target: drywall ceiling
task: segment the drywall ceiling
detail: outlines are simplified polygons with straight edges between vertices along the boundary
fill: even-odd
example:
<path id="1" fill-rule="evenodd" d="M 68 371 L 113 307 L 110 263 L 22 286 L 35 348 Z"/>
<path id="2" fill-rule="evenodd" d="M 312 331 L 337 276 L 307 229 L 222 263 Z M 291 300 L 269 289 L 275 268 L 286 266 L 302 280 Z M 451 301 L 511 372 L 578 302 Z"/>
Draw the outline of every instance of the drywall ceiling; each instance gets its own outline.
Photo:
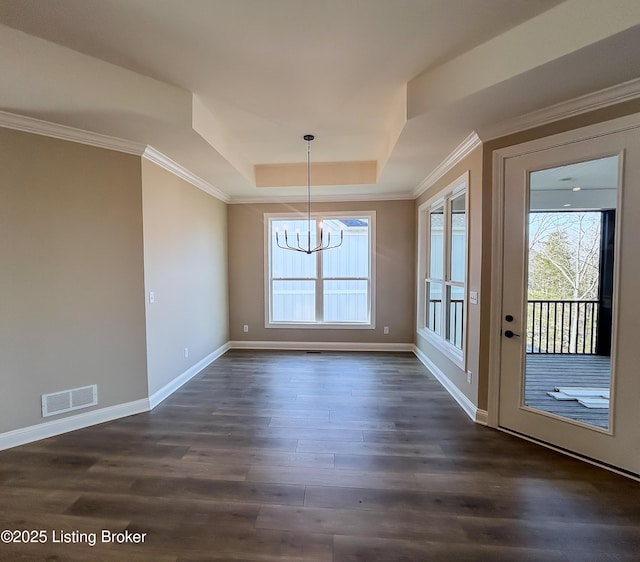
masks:
<path id="1" fill-rule="evenodd" d="M 614 209 L 617 208 L 620 161 L 620 157 L 616 155 L 535 171 L 530 174 L 530 209 L 548 211 L 552 210 L 563 211 Z"/>
<path id="2" fill-rule="evenodd" d="M 327 197 L 405 197 L 475 128 L 502 120 L 640 75 L 640 57 L 636 52 L 640 19 L 640 4 L 626 0 L 458 0 L 139 0 L 4 0 L 0 4 L 0 68 L 3 78 L 1 110 L 150 145 L 236 201 L 304 196 L 305 191 L 292 185 L 291 166 L 305 161 L 306 149 L 302 134 L 315 133 L 311 161 L 326 163 L 326 180 L 313 191 Z M 611 53 L 621 63 L 608 65 L 601 78 L 571 69 L 586 67 L 593 50 Z M 269 168 L 269 187 L 258 187 L 261 165 Z M 369 174 L 353 174 L 367 163 Z M 546 83 L 537 80 L 545 71 Z"/>

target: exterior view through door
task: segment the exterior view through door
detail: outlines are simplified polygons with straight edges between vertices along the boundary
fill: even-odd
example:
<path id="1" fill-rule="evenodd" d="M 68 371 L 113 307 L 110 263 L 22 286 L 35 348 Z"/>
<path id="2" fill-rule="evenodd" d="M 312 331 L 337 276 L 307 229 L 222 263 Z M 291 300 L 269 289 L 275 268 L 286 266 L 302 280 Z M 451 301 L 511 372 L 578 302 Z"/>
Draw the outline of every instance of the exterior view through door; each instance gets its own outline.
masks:
<path id="1" fill-rule="evenodd" d="M 598 427 L 608 428 L 611 373 L 611 337 L 615 218 L 617 195 L 619 156 L 613 156 L 532 172 L 529 180 L 528 267 L 524 404 L 531 407 Z"/>

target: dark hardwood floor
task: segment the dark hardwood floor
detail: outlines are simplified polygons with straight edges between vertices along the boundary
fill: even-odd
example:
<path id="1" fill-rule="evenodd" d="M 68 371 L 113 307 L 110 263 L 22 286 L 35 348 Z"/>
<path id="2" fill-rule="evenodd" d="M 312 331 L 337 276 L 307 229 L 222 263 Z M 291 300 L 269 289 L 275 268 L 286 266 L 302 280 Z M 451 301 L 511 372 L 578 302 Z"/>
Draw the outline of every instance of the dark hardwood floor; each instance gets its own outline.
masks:
<path id="1" fill-rule="evenodd" d="M 0 560 L 245 561 L 545 561 L 640 561 L 640 484 L 472 422 L 412 354 L 261 352 L 235 350 L 224 355 L 153 411 L 0 453 L 0 529 L 46 530 L 47 544 L 0 544 Z M 141 544 L 101 543 L 101 530 L 147 534 Z M 54 543 L 52 538 L 73 537 L 73 532 L 85 533 L 84 543 Z M 86 543 L 97 532 L 96 546 Z"/>

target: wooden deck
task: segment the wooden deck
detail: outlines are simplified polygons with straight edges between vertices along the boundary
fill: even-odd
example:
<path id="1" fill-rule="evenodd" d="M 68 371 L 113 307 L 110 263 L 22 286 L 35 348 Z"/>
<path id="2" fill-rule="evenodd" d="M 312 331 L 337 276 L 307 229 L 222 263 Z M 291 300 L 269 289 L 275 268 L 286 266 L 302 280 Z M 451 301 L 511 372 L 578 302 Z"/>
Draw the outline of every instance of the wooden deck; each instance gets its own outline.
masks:
<path id="1" fill-rule="evenodd" d="M 557 386 L 580 387 L 604 387 L 609 388 L 611 375 L 609 357 L 590 355 L 542 354 L 526 354 L 526 370 L 525 403 L 534 408 L 607 429 L 609 409 L 590 409 L 583 406 L 576 401 L 559 401 L 547 395 L 547 391 L 553 391 Z"/>

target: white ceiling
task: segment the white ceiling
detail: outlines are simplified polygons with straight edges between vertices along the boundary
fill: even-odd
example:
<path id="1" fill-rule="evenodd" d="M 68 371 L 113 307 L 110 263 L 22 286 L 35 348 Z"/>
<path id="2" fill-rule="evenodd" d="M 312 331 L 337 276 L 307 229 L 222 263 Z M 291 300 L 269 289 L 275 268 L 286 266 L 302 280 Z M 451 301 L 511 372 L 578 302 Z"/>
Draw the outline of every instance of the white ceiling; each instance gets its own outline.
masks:
<path id="1" fill-rule="evenodd" d="M 317 187 L 326 196 L 406 197 L 471 131 L 561 101 L 640 76 L 640 3 L 623 0 L 456 0 L 58 0 L 3 0 L 0 4 L 0 68 L 3 79 L 0 100 L 2 110 L 150 145 L 237 201 L 302 194 L 301 188 L 256 188 L 254 165 L 304 162 L 307 153 L 302 134 L 315 133 L 311 160 L 320 162 L 377 161 L 378 182 L 367 185 L 341 185 Z M 608 63 L 594 72 L 593 59 L 605 56 Z"/>
<path id="2" fill-rule="evenodd" d="M 620 159 L 617 155 L 531 172 L 530 177 L 530 209 L 535 210 L 592 210 L 613 209 L 617 207 Z"/>

